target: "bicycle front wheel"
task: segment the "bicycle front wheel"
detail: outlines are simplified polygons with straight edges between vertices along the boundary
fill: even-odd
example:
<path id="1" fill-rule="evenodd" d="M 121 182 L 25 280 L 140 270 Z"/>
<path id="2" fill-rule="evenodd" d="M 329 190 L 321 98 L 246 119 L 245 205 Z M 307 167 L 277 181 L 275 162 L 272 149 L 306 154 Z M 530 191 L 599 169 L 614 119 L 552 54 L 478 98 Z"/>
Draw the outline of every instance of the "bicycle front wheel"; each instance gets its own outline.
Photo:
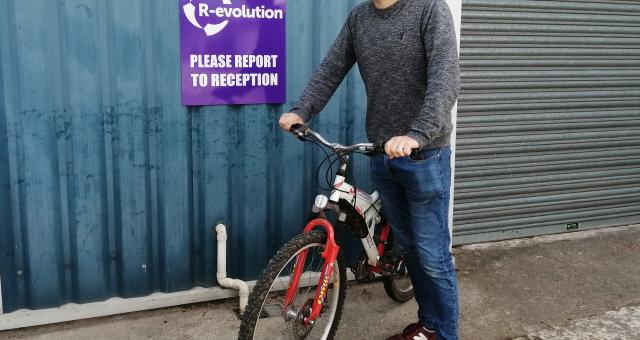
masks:
<path id="1" fill-rule="evenodd" d="M 249 297 L 249 301 L 243 314 L 239 335 L 239 339 L 333 339 L 341 316 L 345 296 L 346 268 L 340 252 L 336 261 L 321 314 L 312 324 L 303 320 L 311 314 L 311 308 L 320 277 L 324 262 L 321 254 L 324 250 L 326 241 L 326 234 L 322 231 L 313 231 L 296 236 L 283 246 L 270 261 Z M 298 289 L 292 303 L 285 308 L 284 300 L 292 281 L 296 260 L 304 253 L 305 260 L 304 271 L 300 277 Z"/>

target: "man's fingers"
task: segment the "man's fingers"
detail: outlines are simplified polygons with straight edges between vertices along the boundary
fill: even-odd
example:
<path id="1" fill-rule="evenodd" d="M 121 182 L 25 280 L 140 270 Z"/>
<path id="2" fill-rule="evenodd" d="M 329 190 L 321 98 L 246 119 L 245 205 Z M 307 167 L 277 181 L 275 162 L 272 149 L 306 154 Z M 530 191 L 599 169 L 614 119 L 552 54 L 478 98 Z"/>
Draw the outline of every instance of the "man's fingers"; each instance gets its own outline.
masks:
<path id="1" fill-rule="evenodd" d="M 412 140 L 406 139 L 405 140 L 406 142 L 404 150 L 405 156 L 410 156 L 412 152 L 414 147 L 414 143 L 412 143 Z"/>
<path id="2" fill-rule="evenodd" d="M 411 145 L 408 144 L 404 146 L 404 156 L 410 156 L 412 152 L 412 148 Z"/>
<path id="3" fill-rule="evenodd" d="M 407 156 L 409 156 L 411 153 L 411 148 L 407 143 L 403 143 L 403 145 L 400 152 L 402 157 Z"/>
<path id="4" fill-rule="evenodd" d="M 279 125 L 282 129 L 286 131 L 290 131 L 291 127 L 295 124 L 304 124 L 304 120 L 298 115 L 294 113 L 284 113 L 281 117 L 279 121 Z"/>
<path id="5" fill-rule="evenodd" d="M 401 140 L 396 137 L 394 137 L 388 142 L 386 150 L 387 154 L 391 159 L 404 156 L 404 152 Z"/>
<path id="6" fill-rule="evenodd" d="M 392 140 L 389 140 L 385 145 L 384 149 L 387 156 L 392 157 L 391 150 Z"/>
<path id="7" fill-rule="evenodd" d="M 400 140 L 396 140 L 396 142 L 393 150 L 394 156 L 395 157 L 400 157 L 404 156 L 404 153 L 402 144 Z"/>
<path id="8" fill-rule="evenodd" d="M 390 139 L 385 145 L 385 152 L 389 157 L 391 159 L 399 157 L 410 156 L 414 148 L 419 148 L 418 142 L 413 139 L 407 136 L 397 136 Z"/>
<path id="9" fill-rule="evenodd" d="M 397 142 L 396 144 L 397 139 L 394 137 L 387 142 L 385 146 L 385 152 L 391 160 L 392 159 L 396 157 L 395 149 L 397 146 Z"/>
<path id="10" fill-rule="evenodd" d="M 280 124 L 281 128 L 286 131 L 289 131 L 292 124 L 287 120 L 280 122 Z"/>
<path id="11" fill-rule="evenodd" d="M 408 146 L 406 140 L 402 139 L 404 138 L 399 138 L 398 147 L 397 149 L 398 157 L 403 157 L 407 155 L 406 153 L 407 147 Z"/>
<path id="12" fill-rule="evenodd" d="M 279 125 L 282 129 L 287 130 L 287 116 L 288 115 L 284 114 L 280 117 L 279 124 Z"/>

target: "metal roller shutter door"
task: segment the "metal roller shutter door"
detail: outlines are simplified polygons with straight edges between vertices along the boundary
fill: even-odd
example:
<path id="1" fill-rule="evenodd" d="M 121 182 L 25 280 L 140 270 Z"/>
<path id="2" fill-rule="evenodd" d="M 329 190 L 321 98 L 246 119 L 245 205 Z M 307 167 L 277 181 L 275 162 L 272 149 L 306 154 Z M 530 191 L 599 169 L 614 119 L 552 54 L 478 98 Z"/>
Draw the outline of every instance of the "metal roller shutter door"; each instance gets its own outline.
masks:
<path id="1" fill-rule="evenodd" d="M 459 104 L 454 219 L 456 244 L 561 232 L 577 227 L 583 229 L 640 223 L 640 1 L 507 1 L 463 0 L 461 49 L 462 89 Z"/>

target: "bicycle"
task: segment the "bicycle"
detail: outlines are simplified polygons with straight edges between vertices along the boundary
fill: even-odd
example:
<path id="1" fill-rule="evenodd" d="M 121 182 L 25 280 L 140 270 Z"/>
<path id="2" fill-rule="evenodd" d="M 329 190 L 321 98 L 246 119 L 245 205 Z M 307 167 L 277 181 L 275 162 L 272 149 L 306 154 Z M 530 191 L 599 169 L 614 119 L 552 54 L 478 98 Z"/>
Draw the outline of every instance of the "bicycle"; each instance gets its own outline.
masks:
<path id="1" fill-rule="evenodd" d="M 317 195 L 306 225 L 302 233 L 293 238 L 283 246 L 269 262 L 255 285 L 241 319 L 239 339 L 301 339 L 310 338 L 330 339 L 334 337 L 341 317 L 345 297 L 346 279 L 346 268 L 340 247 L 336 241 L 336 231 L 349 230 L 360 239 L 364 249 L 363 253 L 351 269 L 358 282 L 370 282 L 381 277 L 387 294 L 394 300 L 404 302 L 414 297 L 414 291 L 401 256 L 394 253 L 390 226 L 381 214 L 382 203 L 377 192 L 369 194 L 347 183 L 347 170 L 350 154 L 357 153 L 371 156 L 385 152 L 381 144 L 363 143 L 347 146 L 329 142 L 319 134 L 304 125 L 295 125 L 289 130 L 301 140 L 310 142 L 333 151 L 319 164 L 318 173 L 325 162 L 329 161 L 328 177 L 334 163 L 340 161 L 340 166 L 332 183 L 330 197 L 321 194 Z M 335 230 L 327 215 L 331 211 L 335 217 Z"/>

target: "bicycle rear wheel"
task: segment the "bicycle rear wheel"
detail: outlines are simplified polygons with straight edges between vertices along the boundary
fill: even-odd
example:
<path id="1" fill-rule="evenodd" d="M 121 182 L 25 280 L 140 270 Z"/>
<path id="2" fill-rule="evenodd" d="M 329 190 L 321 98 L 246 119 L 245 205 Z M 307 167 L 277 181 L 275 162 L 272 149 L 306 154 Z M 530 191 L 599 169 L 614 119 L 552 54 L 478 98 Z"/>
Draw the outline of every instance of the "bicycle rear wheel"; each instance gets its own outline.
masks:
<path id="1" fill-rule="evenodd" d="M 346 282 L 346 268 L 341 254 L 338 255 L 331 278 L 324 306 L 320 317 L 311 325 L 305 324 L 304 318 L 309 315 L 324 262 L 321 254 L 325 249 L 326 235 L 323 231 L 312 231 L 312 232 L 300 234 L 284 245 L 270 261 L 249 297 L 249 301 L 242 317 L 239 338 L 243 340 L 248 339 L 332 339 L 336 332 L 341 315 L 345 296 Z M 291 305 L 285 309 L 284 301 L 294 270 L 296 260 L 303 251 L 306 251 L 306 259 L 303 273 L 301 277 L 297 293 Z"/>
<path id="2" fill-rule="evenodd" d="M 415 294 L 414 291 L 413 286 L 406 268 L 404 261 L 401 261 L 396 272 L 390 276 L 383 277 L 383 281 L 385 290 L 388 296 L 392 299 L 398 302 L 405 302 L 413 298 Z"/>
<path id="3" fill-rule="evenodd" d="M 403 303 L 413 298 L 415 294 L 412 282 L 410 278 L 404 258 L 402 258 L 398 264 L 394 273 L 390 276 L 383 277 L 384 288 L 388 296 L 395 301 Z M 393 253 L 395 246 L 395 241 L 392 234 L 390 233 L 387 248 L 387 252 Z"/>

